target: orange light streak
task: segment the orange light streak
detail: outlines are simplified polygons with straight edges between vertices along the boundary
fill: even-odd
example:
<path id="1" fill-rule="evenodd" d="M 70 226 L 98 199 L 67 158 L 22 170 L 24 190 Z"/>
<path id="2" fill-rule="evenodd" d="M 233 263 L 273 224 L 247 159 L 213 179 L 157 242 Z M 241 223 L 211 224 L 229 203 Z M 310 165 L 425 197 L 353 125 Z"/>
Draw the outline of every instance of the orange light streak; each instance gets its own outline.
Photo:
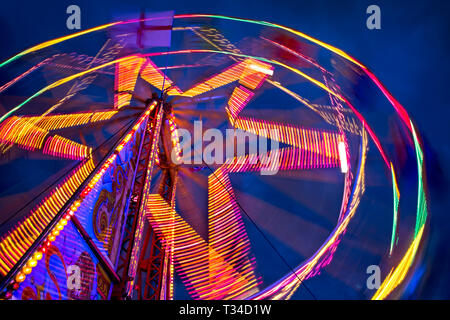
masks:
<path id="1" fill-rule="evenodd" d="M 252 292 L 258 284 L 252 275 L 252 266 L 250 262 L 243 264 L 240 272 L 234 269 L 215 249 L 208 245 L 188 223 L 180 216 L 175 211 L 159 194 L 153 194 L 149 196 L 147 210 L 147 218 L 152 225 L 155 231 L 163 237 L 164 241 L 171 243 L 173 247 L 173 254 L 175 261 L 175 268 L 180 275 L 192 296 L 197 299 L 227 299 L 240 298 Z"/>

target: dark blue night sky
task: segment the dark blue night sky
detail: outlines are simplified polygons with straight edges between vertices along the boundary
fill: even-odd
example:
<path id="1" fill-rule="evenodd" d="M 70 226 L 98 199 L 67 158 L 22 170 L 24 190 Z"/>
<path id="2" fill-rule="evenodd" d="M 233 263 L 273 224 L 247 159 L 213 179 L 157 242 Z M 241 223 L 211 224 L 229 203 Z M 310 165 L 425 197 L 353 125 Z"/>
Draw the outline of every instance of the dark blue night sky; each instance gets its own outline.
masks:
<path id="1" fill-rule="evenodd" d="M 344 50 L 361 61 L 373 71 L 392 93 L 406 108 L 419 129 L 426 144 L 426 162 L 428 173 L 429 198 L 431 217 L 430 221 L 429 244 L 425 253 L 426 266 L 430 269 L 415 293 L 409 298 L 450 298 L 450 252 L 446 244 L 450 239 L 450 219 L 447 215 L 450 209 L 449 192 L 450 154 L 448 121 L 450 114 L 448 81 L 450 73 L 449 53 L 450 49 L 450 1 L 391 1 L 344 0 L 340 1 L 326 0 L 267 0 L 263 1 L 249 0 L 202 0 L 144 1 L 140 0 L 56 1 L 43 0 L 39 1 L 3 1 L 0 7 L 0 34 L 2 41 L 0 49 L 0 61 L 4 60 L 18 52 L 38 43 L 71 33 L 66 27 L 66 7 L 72 4 L 80 5 L 82 30 L 110 22 L 122 11 L 154 11 L 175 10 L 175 14 L 188 13 L 201 13 L 218 14 L 273 22 L 294 28 Z M 367 30 L 366 25 L 366 7 L 376 3 L 381 9 L 381 30 Z"/>

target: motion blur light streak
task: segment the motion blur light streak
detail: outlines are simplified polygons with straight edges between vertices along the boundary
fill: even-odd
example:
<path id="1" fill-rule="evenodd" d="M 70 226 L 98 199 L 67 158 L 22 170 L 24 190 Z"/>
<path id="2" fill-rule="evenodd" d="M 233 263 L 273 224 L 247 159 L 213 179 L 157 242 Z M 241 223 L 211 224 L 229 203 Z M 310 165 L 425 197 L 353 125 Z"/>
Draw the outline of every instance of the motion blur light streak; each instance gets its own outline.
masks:
<path id="1" fill-rule="evenodd" d="M 90 123 L 95 123 L 95 122 L 108 120 L 116 114 L 117 114 L 117 111 L 103 111 L 99 112 L 88 112 L 84 113 L 68 114 L 52 115 L 41 117 L 21 117 L 24 119 L 32 123 L 36 126 L 49 131 L 76 126 L 84 125 Z"/>
<path id="2" fill-rule="evenodd" d="M 393 187 L 393 194 L 394 204 L 393 202 L 394 208 L 393 221 L 392 232 L 390 250 L 390 254 L 391 256 L 393 250 L 396 237 L 397 228 L 398 216 L 399 201 L 400 195 L 395 175 L 395 172 L 392 163 L 391 164 L 391 168 Z"/>
<path id="3" fill-rule="evenodd" d="M 339 154 L 341 171 L 343 173 L 347 173 L 348 171 L 348 166 L 347 161 L 346 150 L 344 142 L 340 141 L 338 145 Z"/>
<path id="4" fill-rule="evenodd" d="M 12 117 L 5 122 L 0 127 L 0 146 L 6 151 L 5 147 L 11 147 L 14 143 L 27 150 L 32 150 L 41 149 L 44 145 L 43 153 L 65 158 L 81 160 L 89 155 L 91 148 L 57 135 L 48 137 L 49 131 L 108 120 L 118 112 L 116 111 L 105 111 L 107 112 L 86 113 L 32 117 Z"/>
<path id="5" fill-rule="evenodd" d="M 88 157 L 92 153 L 92 149 L 86 146 L 82 145 L 60 136 L 56 135 L 55 136 L 49 137 L 46 142 L 44 146 L 43 153 L 64 158 L 74 159 L 81 160 Z"/>
<path id="6" fill-rule="evenodd" d="M 233 126 L 235 125 L 235 121 L 237 117 L 240 112 L 250 100 L 253 97 L 254 93 L 244 87 L 236 87 L 233 92 L 228 102 L 226 109 L 228 116 L 230 121 Z"/>
<path id="7" fill-rule="evenodd" d="M 242 271 L 238 272 L 229 264 L 225 260 L 214 248 L 209 247 L 201 237 L 162 199 L 160 195 L 154 194 L 149 196 L 148 218 L 155 228 L 157 232 L 161 233 L 165 240 L 173 242 L 175 261 L 175 269 L 182 274 L 183 279 L 186 283 L 188 289 L 193 296 L 203 299 L 212 299 L 237 298 L 252 290 L 257 284 L 252 274 L 251 264 L 248 262 L 242 267 Z M 172 230 L 174 235 L 172 240 Z"/>
<path id="8" fill-rule="evenodd" d="M 17 144 L 25 149 L 30 150 L 41 149 L 44 141 L 48 134 L 48 131 L 34 125 L 30 122 L 18 117 L 11 117 L 0 127 L 1 143 L 2 148 L 8 145 Z"/>
<path id="9" fill-rule="evenodd" d="M 388 275 L 372 298 L 374 300 L 378 300 L 386 298 L 404 279 L 406 275 L 413 263 L 419 247 L 422 237 L 426 221 L 427 213 L 427 209 L 426 198 L 423 185 L 422 173 L 423 169 L 423 156 L 413 124 L 411 121 L 410 126 L 413 132 L 413 136 L 416 149 L 418 174 L 418 195 L 417 210 L 415 230 L 414 240 L 412 242 L 406 253 L 400 262 Z M 393 180 L 395 184 L 396 185 L 395 179 Z"/>
<path id="10" fill-rule="evenodd" d="M 141 74 L 141 77 L 160 90 L 163 90 L 163 84 L 168 90 L 167 95 L 177 95 L 181 94 L 181 90 L 178 87 L 174 86 L 172 81 L 166 77 L 166 75 L 148 58 L 144 67 Z"/>
<path id="11" fill-rule="evenodd" d="M 332 159 L 336 160 L 339 158 L 338 151 L 338 144 L 339 136 L 337 133 L 329 132 L 321 132 L 316 130 L 300 128 L 290 125 L 284 125 L 275 123 L 271 123 L 263 120 L 250 119 L 239 117 L 235 124 L 237 128 L 291 145 L 302 149 L 311 151 L 320 154 L 324 154 Z M 277 136 L 271 136 L 269 132 L 277 132 Z"/>
<path id="12" fill-rule="evenodd" d="M 395 269 L 391 270 L 377 291 L 372 298 L 374 300 L 381 300 L 386 298 L 404 279 L 407 273 L 413 262 L 421 240 L 424 226 L 422 226 L 417 235 L 414 239 L 403 258 L 400 262 Z"/>
<path id="13" fill-rule="evenodd" d="M 135 85 L 138 75 L 145 60 L 144 58 L 135 58 L 137 59 L 124 61 L 116 64 L 115 90 L 119 92 L 115 94 L 114 108 L 119 109 L 129 103 L 133 94 L 125 92 L 126 91 L 130 92 L 134 90 Z"/>

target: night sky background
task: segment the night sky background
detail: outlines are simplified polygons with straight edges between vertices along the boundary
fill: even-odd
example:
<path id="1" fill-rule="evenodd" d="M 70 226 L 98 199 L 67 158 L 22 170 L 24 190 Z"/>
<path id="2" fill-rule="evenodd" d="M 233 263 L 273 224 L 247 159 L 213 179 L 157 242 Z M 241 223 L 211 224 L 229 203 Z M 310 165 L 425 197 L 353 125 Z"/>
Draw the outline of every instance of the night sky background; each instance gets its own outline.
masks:
<path id="1" fill-rule="evenodd" d="M 74 32 L 66 28 L 66 8 L 73 3 L 81 7 L 81 28 L 86 29 L 110 22 L 122 10 L 139 12 L 142 8 L 148 11 L 175 10 L 175 14 L 188 13 L 201 13 L 218 14 L 273 22 L 294 28 L 339 48 L 360 60 L 374 72 L 390 91 L 406 108 L 419 129 L 426 144 L 425 152 L 428 178 L 430 214 L 430 236 L 425 258 L 430 269 L 415 293 L 409 298 L 450 298 L 450 251 L 446 243 L 450 240 L 449 193 L 450 152 L 448 140 L 450 136 L 448 127 L 450 91 L 448 87 L 450 38 L 450 1 L 373 1 L 291 0 L 239 1 L 235 0 L 147 1 L 138 0 L 58 1 L 41 0 L 37 1 L 3 1 L 0 6 L 0 34 L 2 41 L 0 52 L 1 61 L 33 45 Z M 381 30 L 367 30 L 366 25 L 366 7 L 376 3 L 381 9 Z"/>

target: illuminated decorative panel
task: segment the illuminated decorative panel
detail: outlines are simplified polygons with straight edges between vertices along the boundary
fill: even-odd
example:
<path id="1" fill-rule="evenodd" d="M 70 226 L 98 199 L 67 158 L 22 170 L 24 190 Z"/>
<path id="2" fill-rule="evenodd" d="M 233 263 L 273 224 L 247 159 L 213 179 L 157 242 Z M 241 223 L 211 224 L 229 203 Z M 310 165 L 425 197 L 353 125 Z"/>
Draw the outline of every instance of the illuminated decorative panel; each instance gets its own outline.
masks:
<path id="1" fill-rule="evenodd" d="M 143 134 L 145 128 L 146 120 L 131 135 L 127 142 L 113 160 L 97 182 L 91 184 L 91 188 L 84 198 L 76 213 L 76 216 L 101 253 L 110 260 L 114 265 L 118 252 L 118 244 L 124 220 L 123 216 L 127 211 L 131 195 L 130 191 L 132 187 Z"/>
<path id="2" fill-rule="evenodd" d="M 13 299 L 34 300 L 95 300 L 108 298 L 111 281 L 99 262 L 74 225 L 70 220 L 53 243 L 48 248 L 31 272 L 20 286 L 13 294 Z M 76 275 L 80 275 L 79 288 L 75 279 Z"/>

